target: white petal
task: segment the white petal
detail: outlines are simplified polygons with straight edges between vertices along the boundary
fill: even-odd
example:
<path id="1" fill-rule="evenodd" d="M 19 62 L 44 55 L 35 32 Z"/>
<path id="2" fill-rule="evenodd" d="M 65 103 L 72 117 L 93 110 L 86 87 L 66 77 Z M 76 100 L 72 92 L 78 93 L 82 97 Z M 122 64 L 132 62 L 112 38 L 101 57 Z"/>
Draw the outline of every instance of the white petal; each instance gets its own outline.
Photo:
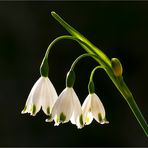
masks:
<path id="1" fill-rule="evenodd" d="M 23 114 L 26 113 L 30 113 L 31 104 L 32 100 L 32 99 L 31 95 L 32 96 L 31 92 L 30 93 L 25 104 L 24 108 L 21 113 Z"/>
<path id="2" fill-rule="evenodd" d="M 93 118 L 91 111 L 91 95 L 89 94 L 84 101 L 84 102 L 82 106 L 82 110 L 83 114 L 84 122 L 86 125 L 90 124 L 92 122 Z"/>
<path id="3" fill-rule="evenodd" d="M 92 113 L 96 121 L 100 123 L 104 123 L 105 115 L 105 110 L 103 105 L 101 101 L 98 96 L 94 93 L 92 95 L 91 93 L 92 99 L 91 103 L 92 109 Z"/>
<path id="4" fill-rule="evenodd" d="M 40 110 L 42 103 L 42 98 L 44 91 L 43 92 L 44 88 L 45 79 L 46 78 L 42 77 L 41 76 L 40 81 L 39 80 L 36 86 L 35 84 L 35 87 L 32 92 L 32 97 L 31 95 L 32 99 L 32 107 L 36 106 L 35 107 L 35 110 L 31 111 L 31 115 L 36 115 L 36 113 Z"/>
<path id="5" fill-rule="evenodd" d="M 73 113 L 71 119 L 70 119 L 72 123 L 77 125 L 78 128 L 82 128 L 83 126 L 83 119 L 81 105 L 77 95 L 72 87 L 72 92 L 73 106 Z"/>
<path id="6" fill-rule="evenodd" d="M 50 114 L 53 106 L 58 97 L 57 93 L 53 85 L 47 76 L 45 79 L 44 87 L 43 92 L 44 90 L 43 94 L 42 103 L 42 108 L 45 114 L 48 115 Z"/>
<path id="7" fill-rule="evenodd" d="M 62 122 L 68 122 L 70 119 L 72 115 L 73 107 L 72 96 L 72 92 L 71 88 L 65 88 L 61 93 L 59 96 L 59 97 L 55 103 L 53 107 L 52 114 L 52 115 L 54 119 L 56 124 L 59 124 L 60 120 L 60 118 L 64 118 L 61 120 L 65 120 Z"/>
<path id="8" fill-rule="evenodd" d="M 23 109 L 22 113 L 31 113 L 31 108 L 33 105 L 34 101 L 37 102 L 38 102 L 38 96 L 35 101 L 34 99 L 33 101 L 33 97 L 37 90 L 38 91 L 40 89 L 40 85 L 42 82 L 42 77 L 40 77 L 36 82 L 32 88 L 26 102 L 24 110 Z"/>

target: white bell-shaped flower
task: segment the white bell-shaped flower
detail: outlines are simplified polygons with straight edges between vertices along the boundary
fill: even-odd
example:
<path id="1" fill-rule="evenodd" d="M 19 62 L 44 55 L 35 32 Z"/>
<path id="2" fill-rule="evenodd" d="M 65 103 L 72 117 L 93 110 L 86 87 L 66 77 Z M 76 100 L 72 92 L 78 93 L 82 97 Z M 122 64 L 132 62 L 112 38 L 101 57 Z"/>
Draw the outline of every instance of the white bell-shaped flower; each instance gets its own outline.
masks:
<path id="1" fill-rule="evenodd" d="M 101 101 L 98 96 L 94 93 L 90 94 L 86 97 L 86 98 L 82 106 L 83 116 L 84 120 L 84 124 L 88 125 L 89 124 L 92 122 L 93 118 L 98 122 L 101 124 L 109 123 L 106 119 L 105 110 L 103 105 Z"/>
<path id="2" fill-rule="evenodd" d="M 58 97 L 57 93 L 52 83 L 51 82 L 48 77 L 45 77 L 41 76 L 34 85 L 33 88 L 32 88 L 27 100 L 24 108 L 22 112 L 22 114 L 25 113 L 29 113 L 34 116 L 38 113 L 41 108 L 41 106 L 43 110 L 46 115 L 50 115 L 52 108 L 54 104 Z"/>
<path id="3" fill-rule="evenodd" d="M 50 122 L 54 119 L 55 123 L 55 125 L 59 125 L 61 123 L 65 123 L 69 121 L 69 120 L 74 124 L 76 124 L 78 128 L 82 128 L 83 126 L 83 121 L 81 105 L 79 100 L 73 88 L 71 87 L 66 87 L 61 93 L 59 96 L 59 97 L 55 103 L 52 110 L 51 117 L 52 115 L 51 119 L 48 119 L 45 121 Z"/>

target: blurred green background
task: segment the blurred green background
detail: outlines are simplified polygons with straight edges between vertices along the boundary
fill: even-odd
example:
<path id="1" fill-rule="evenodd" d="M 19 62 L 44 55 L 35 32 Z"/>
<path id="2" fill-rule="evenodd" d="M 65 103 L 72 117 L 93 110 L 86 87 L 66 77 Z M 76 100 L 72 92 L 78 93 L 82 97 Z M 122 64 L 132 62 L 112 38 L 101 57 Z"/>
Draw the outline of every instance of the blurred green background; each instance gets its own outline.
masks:
<path id="1" fill-rule="evenodd" d="M 80 1 L 67 2 L 69 1 L 38 2 L 31 2 L 0 2 L 0 146 L 89 146 L 148 146 L 148 141 L 141 128 L 127 104 L 115 87 L 104 71 L 97 71 L 94 78 L 96 87 L 96 92 L 101 99 L 106 109 L 107 117 L 111 124 L 106 125 L 101 125 L 94 121 L 91 125 L 87 126 L 80 130 L 70 123 L 63 124 L 55 128 L 53 123 L 45 123 L 46 116 L 41 110 L 35 117 L 31 117 L 29 114 L 21 115 L 21 111 L 23 108 L 31 88 L 36 81 L 40 76 L 39 69 L 42 59 L 48 46 L 52 40 L 61 35 L 68 34 L 52 17 L 49 12 L 55 11 L 70 24 L 79 31 L 93 43 L 109 56 L 109 58 L 118 57 L 122 63 L 124 72 L 123 74 L 125 81 L 134 95 L 135 99 L 147 121 L 148 121 L 148 97 L 147 93 L 148 75 L 148 2 L 122 2 Z M 65 87 L 65 77 L 73 61 L 81 54 L 85 52 L 78 44 L 72 41 L 65 40 L 56 44 L 50 53 L 49 58 L 49 76 L 59 94 Z M 82 104 L 87 94 L 87 85 L 91 71 L 98 63 L 89 58 L 81 61 L 76 67 L 76 82 L 74 88 Z"/>

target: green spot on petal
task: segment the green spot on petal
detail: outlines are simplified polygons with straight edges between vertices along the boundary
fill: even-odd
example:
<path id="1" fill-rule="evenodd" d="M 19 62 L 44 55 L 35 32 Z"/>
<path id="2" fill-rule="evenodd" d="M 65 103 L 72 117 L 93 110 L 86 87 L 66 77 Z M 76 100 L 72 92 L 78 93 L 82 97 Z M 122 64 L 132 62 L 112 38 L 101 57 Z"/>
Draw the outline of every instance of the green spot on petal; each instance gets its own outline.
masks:
<path id="1" fill-rule="evenodd" d="M 66 120 L 66 117 L 63 112 L 60 114 L 60 121 L 63 122 Z"/>
<path id="2" fill-rule="evenodd" d="M 32 105 L 31 110 L 29 111 L 31 111 L 34 116 L 36 112 L 36 106 L 34 105 Z"/>
<path id="3" fill-rule="evenodd" d="M 88 116 L 86 119 L 86 123 L 89 123 L 90 122 L 90 118 Z"/>
<path id="4" fill-rule="evenodd" d="M 102 122 L 102 118 L 101 113 L 98 113 L 98 119 L 101 123 Z"/>
<path id="5" fill-rule="evenodd" d="M 56 116 L 56 124 L 60 123 L 59 122 L 59 118 L 60 117 Z"/>
<path id="6" fill-rule="evenodd" d="M 79 120 L 80 124 L 83 125 L 83 117 L 81 113 Z"/>
<path id="7" fill-rule="evenodd" d="M 50 107 L 47 107 L 47 114 L 50 115 Z"/>

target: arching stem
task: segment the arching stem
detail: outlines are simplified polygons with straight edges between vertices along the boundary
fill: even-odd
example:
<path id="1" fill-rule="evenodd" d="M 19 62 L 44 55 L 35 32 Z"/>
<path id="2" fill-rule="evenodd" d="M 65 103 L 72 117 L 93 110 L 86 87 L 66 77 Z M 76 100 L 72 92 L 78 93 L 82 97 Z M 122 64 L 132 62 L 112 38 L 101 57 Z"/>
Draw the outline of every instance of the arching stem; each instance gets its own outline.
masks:
<path id="1" fill-rule="evenodd" d="M 136 118 L 143 130 L 147 137 L 148 137 L 148 125 L 139 108 L 135 101 L 133 96 L 129 89 L 125 83 L 122 76 L 117 77 L 117 76 L 114 75 L 112 68 L 111 62 L 107 56 L 99 49 L 94 45 L 86 38 L 75 29 L 62 19 L 59 15 L 54 12 L 51 12 L 52 16 L 69 32 L 72 36 L 76 38 L 78 42 L 88 53 L 93 54 L 97 57 L 93 57 L 99 64 L 104 66 L 106 71 L 108 75 L 112 81 L 124 98 L 128 104 L 130 108 L 134 114 Z"/>

